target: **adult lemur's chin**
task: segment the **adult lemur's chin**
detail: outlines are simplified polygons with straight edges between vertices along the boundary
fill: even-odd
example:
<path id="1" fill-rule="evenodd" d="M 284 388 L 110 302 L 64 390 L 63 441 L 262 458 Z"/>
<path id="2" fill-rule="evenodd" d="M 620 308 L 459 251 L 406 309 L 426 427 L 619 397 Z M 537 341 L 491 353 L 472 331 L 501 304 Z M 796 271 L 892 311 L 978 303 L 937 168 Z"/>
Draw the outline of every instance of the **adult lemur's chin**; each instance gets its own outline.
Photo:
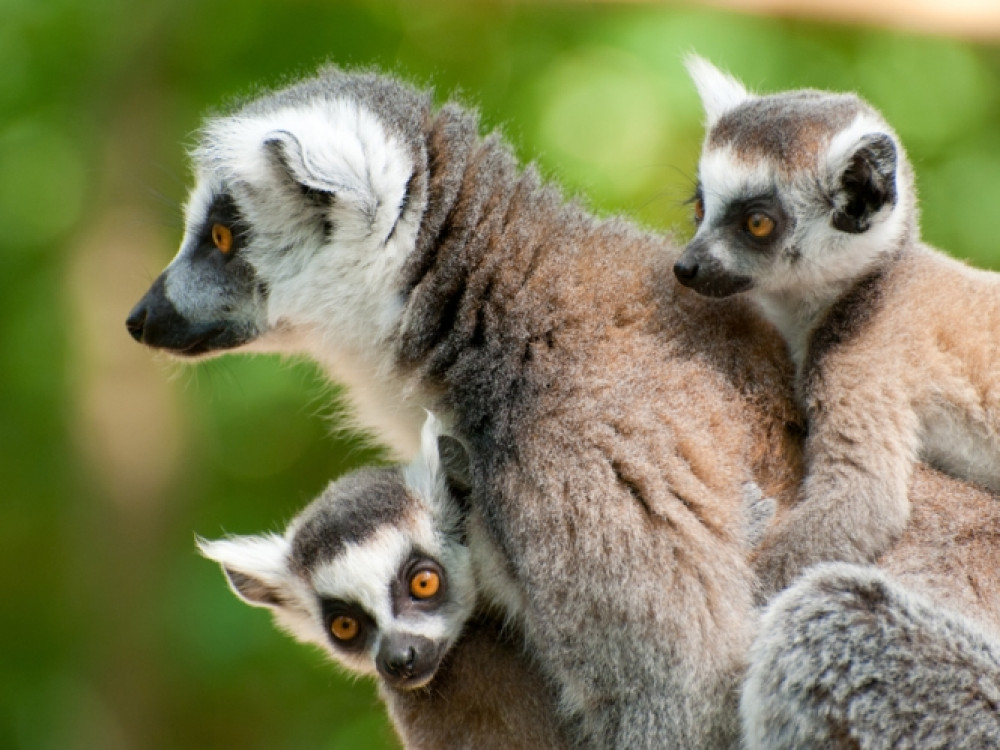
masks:
<path id="1" fill-rule="evenodd" d="M 921 457 L 953 474 L 1000 490 L 1000 361 L 995 340 L 1000 329 L 1000 277 L 954 261 L 920 242 L 913 173 L 895 133 L 871 106 L 854 95 L 806 90 L 756 96 L 700 58 L 688 64 L 705 105 L 708 123 L 695 200 L 696 234 L 674 267 L 679 281 L 704 295 L 721 298 L 744 290 L 784 335 L 797 368 L 798 393 L 808 418 L 807 469 L 801 501 L 763 545 L 757 561 L 766 589 L 780 589 L 807 565 L 821 560 L 872 561 L 900 535 L 910 515 L 908 492 L 913 465 Z"/>

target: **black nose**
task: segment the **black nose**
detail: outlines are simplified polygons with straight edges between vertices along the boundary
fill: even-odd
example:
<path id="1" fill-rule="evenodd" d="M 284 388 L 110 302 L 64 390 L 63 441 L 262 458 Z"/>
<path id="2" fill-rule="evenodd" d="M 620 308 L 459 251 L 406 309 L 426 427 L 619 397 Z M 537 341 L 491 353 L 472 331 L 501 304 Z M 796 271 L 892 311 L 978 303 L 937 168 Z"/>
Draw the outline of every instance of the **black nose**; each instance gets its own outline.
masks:
<path id="1" fill-rule="evenodd" d="M 674 264 L 673 269 L 676 278 L 683 284 L 689 283 L 695 279 L 699 270 L 699 265 L 696 261 L 690 260 L 685 260 L 683 257 Z"/>
<path id="2" fill-rule="evenodd" d="M 413 676 L 417 653 L 414 646 L 403 645 L 394 649 L 384 655 L 383 660 L 384 668 L 386 672 L 395 677 L 405 678 Z"/>
<path id="3" fill-rule="evenodd" d="M 126 327 L 129 333 L 135 341 L 140 342 L 142 341 L 144 329 L 148 313 L 148 309 L 142 300 L 130 313 L 126 321 Z"/>
<path id="4" fill-rule="evenodd" d="M 386 635 L 380 646 L 376 659 L 376 669 L 390 684 L 403 689 L 408 689 L 418 684 L 422 684 L 433 677 L 442 655 L 441 643 L 414 634 L 404 633 L 391 633 Z"/>
<path id="5" fill-rule="evenodd" d="M 164 275 L 162 273 L 146 293 L 136 304 L 130 312 L 126 320 L 126 327 L 130 336 L 138 342 L 149 346 L 174 350 L 187 350 L 199 336 L 203 336 L 206 332 L 198 330 L 178 312 L 165 293 Z"/>

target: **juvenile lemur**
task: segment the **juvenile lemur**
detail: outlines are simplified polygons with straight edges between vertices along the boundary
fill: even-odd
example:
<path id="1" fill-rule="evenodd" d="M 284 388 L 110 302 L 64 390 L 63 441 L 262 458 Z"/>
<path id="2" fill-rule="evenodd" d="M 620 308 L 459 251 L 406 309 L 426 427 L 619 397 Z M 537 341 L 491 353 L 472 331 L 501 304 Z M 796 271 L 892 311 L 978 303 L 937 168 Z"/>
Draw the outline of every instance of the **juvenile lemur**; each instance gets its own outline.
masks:
<path id="1" fill-rule="evenodd" d="M 277 624 L 300 641 L 316 644 L 347 669 L 358 674 L 378 676 L 380 692 L 401 739 L 407 748 L 435 750 L 450 748 L 506 750 L 567 747 L 556 722 L 555 691 L 541 677 L 518 634 L 517 613 L 494 610 L 479 596 L 462 497 L 461 471 L 446 473 L 439 456 L 437 427 L 431 418 L 423 430 L 421 451 L 411 465 L 359 470 L 335 481 L 291 522 L 283 535 L 237 536 L 215 541 L 199 540 L 201 553 L 221 564 L 233 591 L 247 603 L 270 609 Z M 454 457 L 456 442 L 450 440 L 446 446 Z"/>
<path id="2" fill-rule="evenodd" d="M 1000 490 L 1000 359 L 995 333 L 1000 330 L 1000 277 L 954 260 L 920 242 L 913 172 L 897 136 L 876 110 L 855 95 L 803 90 L 758 96 L 698 57 L 688 63 L 706 111 L 707 128 L 694 203 L 697 232 L 673 269 L 681 283 L 711 298 L 746 292 L 784 336 L 795 364 L 797 392 L 807 416 L 806 473 L 800 501 L 763 544 L 757 562 L 767 588 L 781 588 L 804 567 L 819 560 L 871 561 L 901 533 L 911 511 L 907 495 L 913 464 L 921 458 L 954 475 Z"/>
<path id="3" fill-rule="evenodd" d="M 599 220 L 518 163 L 499 136 L 480 137 L 475 114 L 454 103 L 432 108 L 430 96 L 388 76 L 326 69 L 317 76 L 254 100 L 207 122 L 194 154 L 197 181 L 187 207 L 185 238 L 176 256 L 126 321 L 133 338 L 188 358 L 226 351 L 267 351 L 309 355 L 345 386 L 363 424 L 403 454 L 415 454 L 424 407 L 436 412 L 470 451 L 471 509 L 495 550 L 505 610 L 521 612 L 527 650 L 558 689 L 562 715 L 587 747 L 720 748 L 738 744 L 737 690 L 756 622 L 744 530 L 744 496 L 749 482 L 782 500 L 798 482 L 798 431 L 785 349 L 744 299 L 709 301 L 671 282 L 676 249 L 669 239 L 642 232 L 620 219 Z M 977 492 L 922 468 L 914 480 L 915 520 L 923 519 L 927 538 L 906 538 L 891 552 L 915 582 L 952 606 L 956 601 L 987 617 L 997 584 L 995 554 L 965 532 L 982 529 L 983 514 L 961 518 L 951 498 Z M 956 577 L 937 564 L 943 553 L 976 575 Z M 933 662 L 932 645 L 905 644 Z"/>

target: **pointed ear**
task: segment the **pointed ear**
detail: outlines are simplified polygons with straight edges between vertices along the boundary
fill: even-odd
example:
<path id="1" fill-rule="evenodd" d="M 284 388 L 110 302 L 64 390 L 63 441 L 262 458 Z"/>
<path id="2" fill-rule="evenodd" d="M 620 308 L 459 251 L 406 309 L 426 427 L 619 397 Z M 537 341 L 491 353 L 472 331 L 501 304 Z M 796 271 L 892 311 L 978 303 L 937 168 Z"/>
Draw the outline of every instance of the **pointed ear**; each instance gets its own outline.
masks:
<path id="1" fill-rule="evenodd" d="M 443 428 L 440 422 L 432 412 L 426 411 L 426 418 L 421 430 L 420 449 L 417 455 L 404 471 L 406 484 L 427 500 L 433 499 L 441 487 L 443 482 L 438 449 L 438 437 L 441 433 Z"/>
<path id="2" fill-rule="evenodd" d="M 721 116 L 753 96 L 737 79 L 722 71 L 700 56 L 692 54 L 686 57 L 685 64 L 699 94 L 706 116 L 706 125 L 710 128 L 718 121 Z"/>
<path id="3" fill-rule="evenodd" d="M 896 179 L 898 160 L 898 151 L 891 135 L 881 132 L 866 134 L 849 144 L 838 153 L 832 150 L 831 159 L 835 177 L 835 188 L 834 203 L 836 207 L 831 219 L 832 226 L 841 231 L 851 233 L 861 233 L 867 231 L 872 225 L 875 216 L 883 207 L 894 205 L 897 199 Z"/>
<path id="4" fill-rule="evenodd" d="M 213 541 L 198 538 L 196 542 L 199 550 L 203 556 L 220 564 L 234 593 L 250 605 L 275 609 L 289 607 L 294 596 L 289 587 L 290 573 L 288 563 L 288 542 L 282 537 L 275 534 L 258 536 L 239 536 Z"/>
<path id="5" fill-rule="evenodd" d="M 310 163 L 302 143 L 292 132 L 285 130 L 276 130 L 268 134 L 263 145 L 270 160 L 275 168 L 307 191 L 335 194 L 340 187 L 330 176 L 324 176 L 316 166 Z"/>
<path id="6" fill-rule="evenodd" d="M 406 482 L 428 498 L 434 497 L 434 493 L 445 489 L 457 501 L 461 510 L 466 512 L 471 486 L 469 475 L 469 462 L 467 453 L 459 440 L 451 436 L 443 434 L 443 425 L 431 412 L 427 412 L 427 417 L 421 431 L 421 449 L 419 454 L 406 470 Z"/>
<path id="7" fill-rule="evenodd" d="M 452 436 L 443 435 L 438 437 L 438 449 L 445 482 L 452 496 L 457 502 L 463 513 L 467 513 L 469 509 L 471 492 L 471 480 L 469 458 L 467 451 L 460 441 Z"/>
<path id="8" fill-rule="evenodd" d="M 342 234 L 351 222 L 357 222 L 356 232 L 364 237 L 373 227 L 379 215 L 380 202 L 376 197 L 377 186 L 372 182 L 373 169 L 368 155 L 360 145 L 336 141 L 336 135 L 321 130 L 318 135 L 314 133 L 313 142 L 306 138 L 302 138 L 288 130 L 273 130 L 264 139 L 264 147 L 273 168 L 299 186 L 300 190 L 324 208 L 331 207 L 339 212 L 336 222 Z M 387 217 L 395 218 L 395 207 L 388 201 L 381 212 Z"/>

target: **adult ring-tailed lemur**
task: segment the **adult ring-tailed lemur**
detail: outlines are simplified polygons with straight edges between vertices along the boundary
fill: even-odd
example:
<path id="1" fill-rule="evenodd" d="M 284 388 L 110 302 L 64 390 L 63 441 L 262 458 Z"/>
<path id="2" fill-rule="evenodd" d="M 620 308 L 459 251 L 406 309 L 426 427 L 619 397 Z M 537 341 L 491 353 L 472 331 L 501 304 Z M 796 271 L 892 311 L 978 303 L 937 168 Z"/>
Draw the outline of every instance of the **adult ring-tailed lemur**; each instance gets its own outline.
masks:
<path id="1" fill-rule="evenodd" d="M 434 110 L 429 96 L 387 76 L 327 71 L 207 121 L 194 154 L 197 176 L 181 250 L 127 319 L 131 334 L 143 343 L 191 358 L 230 350 L 308 353 L 347 386 L 360 421 L 404 453 L 415 452 L 423 407 L 433 408 L 470 453 L 471 511 L 481 519 L 501 574 L 493 596 L 522 612 L 525 638 L 544 676 L 557 686 L 562 716 L 590 747 L 724 747 L 738 744 L 737 692 L 756 621 L 743 527 L 743 499 L 748 485 L 782 501 L 795 492 L 800 428 L 781 340 L 762 332 L 752 306 L 738 299 L 712 303 L 676 284 L 671 270 L 678 253 L 669 239 L 641 232 L 621 219 L 598 220 L 517 162 L 499 136 L 480 137 L 475 114 L 452 103 Z M 920 470 L 912 487 L 914 517 L 946 513 L 934 503 L 947 481 Z M 921 563 L 922 548 L 897 546 L 901 566 Z M 939 588 L 960 597 L 974 584 L 948 581 Z"/>

